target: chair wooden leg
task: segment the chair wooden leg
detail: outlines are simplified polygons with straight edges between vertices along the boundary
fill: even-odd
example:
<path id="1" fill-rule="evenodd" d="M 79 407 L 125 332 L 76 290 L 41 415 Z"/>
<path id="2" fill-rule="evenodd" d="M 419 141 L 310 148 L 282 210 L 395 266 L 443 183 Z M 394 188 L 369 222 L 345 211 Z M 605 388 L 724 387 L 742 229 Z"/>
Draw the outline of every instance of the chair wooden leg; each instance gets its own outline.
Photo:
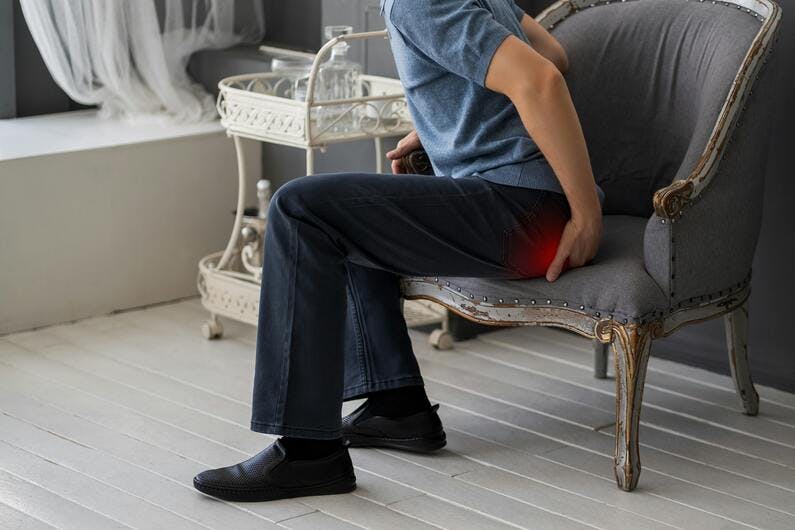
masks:
<path id="1" fill-rule="evenodd" d="M 630 491 L 636 488 L 641 469 L 639 454 L 639 423 L 646 372 L 651 346 L 653 331 L 651 325 L 625 325 L 616 327 L 612 342 L 615 356 L 616 390 L 616 444 L 614 464 L 614 472 L 618 486 L 625 491 Z"/>
<path id="2" fill-rule="evenodd" d="M 746 414 L 753 416 L 758 415 L 759 399 L 752 380 L 747 355 L 748 306 L 747 302 L 724 316 L 724 320 L 731 372 L 737 392 Z"/>
<path id="3" fill-rule="evenodd" d="M 593 340 L 594 356 L 594 378 L 603 379 L 607 378 L 607 368 L 609 351 L 608 350 L 609 345 L 598 340 Z"/>

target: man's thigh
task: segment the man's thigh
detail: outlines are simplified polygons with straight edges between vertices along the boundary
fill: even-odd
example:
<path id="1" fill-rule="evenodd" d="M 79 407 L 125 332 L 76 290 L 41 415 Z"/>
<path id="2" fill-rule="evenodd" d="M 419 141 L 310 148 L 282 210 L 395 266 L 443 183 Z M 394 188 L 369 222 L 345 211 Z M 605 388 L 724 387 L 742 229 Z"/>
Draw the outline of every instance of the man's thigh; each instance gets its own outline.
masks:
<path id="1" fill-rule="evenodd" d="M 430 275 L 504 277 L 518 277 L 521 273 L 510 263 L 510 236 L 534 218 L 539 210 L 546 208 L 548 192 L 494 184 L 477 177 L 452 178 L 415 175 L 389 175 L 348 173 L 302 177 L 286 183 L 274 196 L 275 207 L 298 219 L 322 229 L 343 251 L 347 259 L 353 263 L 385 270 L 402 275 Z"/>

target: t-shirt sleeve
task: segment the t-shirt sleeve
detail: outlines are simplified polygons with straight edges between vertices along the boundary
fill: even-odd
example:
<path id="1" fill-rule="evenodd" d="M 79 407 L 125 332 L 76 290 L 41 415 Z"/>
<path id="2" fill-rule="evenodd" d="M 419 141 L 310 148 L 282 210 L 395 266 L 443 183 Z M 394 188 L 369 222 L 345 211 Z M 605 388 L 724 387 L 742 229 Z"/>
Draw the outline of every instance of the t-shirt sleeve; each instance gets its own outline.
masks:
<path id="1" fill-rule="evenodd" d="M 423 54 L 443 68 L 455 74 L 484 86 L 487 72 L 494 54 L 505 39 L 513 33 L 497 21 L 492 13 L 479 5 L 475 0 L 395 0 L 389 16 L 392 24 L 400 33 L 404 39 Z"/>
<path id="2" fill-rule="evenodd" d="M 514 13 L 515 14 L 518 21 L 521 22 L 521 21 L 525 15 L 526 14 L 524 10 L 516 4 L 514 0 L 509 0 Z"/>

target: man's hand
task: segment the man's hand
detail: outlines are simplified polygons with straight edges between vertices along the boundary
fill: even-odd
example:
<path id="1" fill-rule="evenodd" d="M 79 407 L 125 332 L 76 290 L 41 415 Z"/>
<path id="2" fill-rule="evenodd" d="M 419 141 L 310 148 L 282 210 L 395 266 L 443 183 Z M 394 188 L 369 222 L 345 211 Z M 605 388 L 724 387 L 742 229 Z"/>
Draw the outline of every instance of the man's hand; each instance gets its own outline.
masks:
<path id="1" fill-rule="evenodd" d="M 554 282 L 566 268 L 575 268 L 584 265 L 596 255 L 601 238 L 602 230 L 602 215 L 598 213 L 587 219 L 573 215 L 563 230 L 555 257 L 547 269 L 546 276 L 547 281 Z"/>
<path id="2" fill-rule="evenodd" d="M 395 149 L 386 153 L 387 158 L 391 160 L 391 166 L 393 174 L 402 174 L 406 173 L 405 168 L 403 168 L 400 158 L 414 151 L 422 148 L 422 146 L 416 131 L 412 131 L 399 141 Z"/>

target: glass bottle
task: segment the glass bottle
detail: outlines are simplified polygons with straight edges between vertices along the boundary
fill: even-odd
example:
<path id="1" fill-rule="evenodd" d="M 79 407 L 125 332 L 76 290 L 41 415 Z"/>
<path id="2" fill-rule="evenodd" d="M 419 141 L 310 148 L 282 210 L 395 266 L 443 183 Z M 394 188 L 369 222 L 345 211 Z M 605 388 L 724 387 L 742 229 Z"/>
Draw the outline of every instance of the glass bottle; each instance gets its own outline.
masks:
<path id="1" fill-rule="evenodd" d="M 350 46 L 345 42 L 340 42 L 332 48 L 330 59 L 319 67 L 317 77 L 317 87 L 318 101 L 325 101 L 358 98 L 362 96 L 361 65 L 348 59 L 347 54 Z M 318 109 L 317 120 L 318 132 L 322 134 L 333 133 L 343 133 L 355 131 L 359 125 L 360 109 L 350 104 L 321 105 Z M 326 40 L 330 40 L 338 36 L 352 33 L 352 26 L 326 26 L 325 31 Z"/>

